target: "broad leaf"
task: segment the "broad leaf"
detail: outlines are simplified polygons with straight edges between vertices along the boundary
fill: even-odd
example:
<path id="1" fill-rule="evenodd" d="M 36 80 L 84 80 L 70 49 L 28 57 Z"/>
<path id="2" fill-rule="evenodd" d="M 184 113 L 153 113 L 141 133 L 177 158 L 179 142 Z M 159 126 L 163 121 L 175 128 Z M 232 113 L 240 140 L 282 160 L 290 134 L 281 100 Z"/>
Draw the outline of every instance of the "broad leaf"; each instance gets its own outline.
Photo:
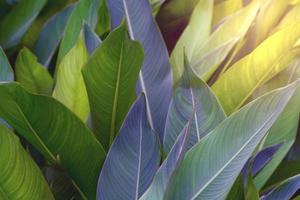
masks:
<path id="1" fill-rule="evenodd" d="M 90 199 L 94 199 L 96 194 L 96 185 L 98 176 L 105 157 L 105 153 L 102 147 L 93 134 L 79 118 L 75 116 L 72 112 L 63 105 L 51 97 L 35 95 L 26 92 L 18 83 L 0 84 L 0 116 L 4 119 L 28 141 L 46 157 L 51 163 L 61 165 L 70 175 L 74 182 L 86 197 Z"/>
<path id="2" fill-rule="evenodd" d="M 160 156 L 160 152 L 156 134 L 152 131 L 147 119 L 146 106 L 146 101 L 144 95 L 141 95 L 135 103 L 131 110 L 130 110 L 126 119 L 120 130 L 121 131 L 111 147 L 104 164 L 99 179 L 97 193 L 97 199 L 105 199 L 116 200 L 120 199 L 127 200 L 137 200 L 144 192 L 150 184 L 159 166 Z"/>
<path id="3" fill-rule="evenodd" d="M 86 47 L 90 55 L 91 54 L 94 52 L 94 51 L 100 44 L 102 42 L 98 35 L 86 24 L 85 23 L 83 30 L 84 28 L 84 38 Z"/>
<path id="4" fill-rule="evenodd" d="M 259 200 L 259 194 L 257 189 L 254 183 L 251 175 L 249 173 L 248 175 L 246 184 L 245 193 L 245 200 Z"/>
<path id="5" fill-rule="evenodd" d="M 214 58 L 211 63 L 206 63 L 206 65 L 201 65 L 201 61 L 205 58 L 207 54 L 212 54 L 213 51 L 217 51 L 217 49 L 235 39 L 235 43 L 236 43 L 244 37 L 253 21 L 254 20 L 259 8 L 259 4 L 254 1 L 249 5 L 230 16 L 223 24 L 219 26 L 217 30 L 212 33 L 212 34 L 206 42 L 195 48 L 198 51 L 195 51 L 191 60 L 191 64 L 199 76 L 204 78 L 204 80 L 208 80 L 213 73 L 217 68 L 219 64 L 223 61 L 235 44 L 230 44 L 229 48 L 224 49 L 223 56 L 219 56 Z M 205 70 L 201 69 L 205 66 Z M 233 33 L 232 30 L 236 30 Z"/>
<path id="6" fill-rule="evenodd" d="M 268 130 L 276 120 L 287 104 L 294 93 L 299 84 L 299 80 L 287 87 L 277 90 L 257 99 L 226 119 L 187 153 L 182 163 L 176 172 L 175 176 L 173 177 L 165 195 L 165 199 L 179 200 L 190 199 L 225 199 L 232 185 L 246 162 L 259 143 L 266 134 Z"/>
<path id="7" fill-rule="evenodd" d="M 39 94 L 50 94 L 52 91 L 53 84 L 53 80 L 51 76 L 47 70 L 40 64 L 37 61 L 37 59 L 33 53 L 31 53 L 25 46 L 20 52 L 17 58 L 16 63 L 15 69 L 16 75 L 16 80 L 21 83 L 22 86 L 27 90 L 32 93 Z"/>
<path id="8" fill-rule="evenodd" d="M 209 0 L 201 0 L 197 5 L 193 11 L 190 21 L 188 25 L 177 42 L 175 47 L 171 55 L 170 61 L 172 66 L 172 70 L 174 75 L 174 82 L 176 83 L 179 79 L 184 70 L 184 53 L 185 53 L 189 61 L 192 57 L 196 47 L 201 46 L 205 41 L 209 37 L 211 29 L 213 6 L 213 1 Z"/>
<path id="9" fill-rule="evenodd" d="M 175 142 L 179 134 L 185 125 L 192 116 L 193 120 L 191 127 L 192 131 L 191 135 L 188 140 L 188 148 L 190 148 L 199 141 L 212 130 L 222 121 L 225 119 L 225 115 L 223 111 L 216 98 L 206 83 L 197 77 L 189 65 L 190 64 L 186 61 L 185 67 L 185 71 L 178 86 L 175 88 L 174 95 L 171 101 L 169 109 L 165 128 L 164 139 L 164 143 L 163 143 L 165 152 L 168 153 L 171 149 Z"/>
<path id="10" fill-rule="evenodd" d="M 39 168 L 23 148 L 17 137 L 9 130 L 1 125 L 0 126 L 0 152 L 1 156 L 0 163 L 0 199 L 35 199 L 54 200 L 54 198 L 47 183 L 42 174 Z"/>
<path id="11" fill-rule="evenodd" d="M 80 0 L 75 7 L 72 12 L 70 16 L 66 25 L 64 34 L 60 45 L 57 64 L 59 64 L 66 54 L 75 46 L 81 31 L 84 22 L 88 24 L 92 29 L 95 27 L 97 20 L 97 13 L 102 1 L 103 0 Z"/>
<path id="12" fill-rule="evenodd" d="M 141 200 L 163 200 L 164 194 L 170 179 L 181 162 L 187 150 L 188 139 L 190 136 L 191 121 L 189 121 L 177 138 L 176 142 L 175 143 L 167 157 L 157 172 L 153 180 L 153 181 L 147 190 L 140 199 Z"/>
<path id="13" fill-rule="evenodd" d="M 0 44 L 4 49 L 9 48 L 10 48 L 17 45 L 21 39 L 24 33 L 25 33 L 39 13 L 47 1 L 45 0 L 27 0 L 25 1 L 21 1 L 15 6 L 13 8 L 4 18 L 0 23 Z"/>
<path id="14" fill-rule="evenodd" d="M 164 43 L 151 12 L 151 7 L 149 4 L 148 0 L 107 0 L 108 7 L 110 11 L 112 28 L 114 28 L 120 24 L 124 15 L 126 16 L 127 24 L 131 39 L 140 41 L 144 49 L 145 57 L 144 63 L 141 70 L 137 90 L 138 94 L 142 92 L 145 94 L 147 102 L 148 116 L 151 127 L 159 134 L 161 142 L 163 138 L 163 131 L 166 119 L 168 106 L 171 98 L 172 88 L 172 76 L 170 70 L 170 66 L 168 58 L 168 53 Z"/>
<path id="15" fill-rule="evenodd" d="M 53 56 L 56 50 L 63 35 L 67 21 L 70 15 L 74 8 L 74 5 L 71 5 L 49 19 L 43 27 L 34 48 L 34 52 L 38 58 L 38 61 L 47 67 L 48 67 Z"/>
<path id="16" fill-rule="evenodd" d="M 108 149 L 118 132 L 129 109 L 135 98 L 135 86 L 138 79 L 139 71 L 143 61 L 143 51 L 141 46 L 137 42 L 129 40 L 126 28 L 122 26 L 109 35 L 105 41 L 95 51 L 84 68 L 83 73 L 89 97 L 93 123 L 97 136 L 105 148 Z"/>
<path id="17" fill-rule="evenodd" d="M 80 118 L 85 122 L 87 119 L 89 112 L 89 105 L 87 93 L 82 74 L 81 70 L 88 59 L 88 53 L 84 43 L 84 39 L 80 36 L 76 44 L 67 54 L 62 60 L 58 67 L 57 71 L 56 84 L 53 93 L 53 97 L 55 98 L 64 104 Z"/>
<path id="18" fill-rule="evenodd" d="M 290 199 L 300 188 L 300 175 L 297 175 L 286 180 L 279 185 L 271 191 L 266 195 L 261 198 L 261 200 L 277 200 Z"/>
<path id="19" fill-rule="evenodd" d="M 109 11 L 107 5 L 107 0 L 103 0 L 103 1 L 99 9 L 98 14 L 98 22 L 97 22 L 95 30 L 97 34 L 101 36 L 102 35 L 110 31 L 110 18 Z"/>
<path id="20" fill-rule="evenodd" d="M 5 53 L 1 47 L 0 45 L 0 82 L 9 82 L 14 80 L 14 73 L 11 67 L 7 57 L 6 57 Z"/>
<path id="21" fill-rule="evenodd" d="M 283 18 L 277 26 L 275 30 L 278 30 L 285 27 L 286 26 L 294 24 L 298 22 L 299 22 L 300 18 L 300 4 L 297 5 L 290 10 Z"/>
<path id="22" fill-rule="evenodd" d="M 212 87 L 213 90 L 220 101 L 226 113 L 229 114 L 241 107 L 253 92 L 256 89 L 268 80 L 288 66 L 288 62 L 296 55 L 299 54 L 299 51 L 290 51 L 293 47 L 294 44 L 298 39 L 300 35 L 300 22 L 295 25 L 289 26 L 286 28 L 282 29 L 271 36 L 266 40 L 250 54 L 237 62 L 223 74 L 219 78 Z M 293 34 L 288 37 L 285 36 L 293 31 Z M 232 95 L 226 95 L 230 91 L 236 91 L 229 93 Z"/>
<path id="23" fill-rule="evenodd" d="M 232 14 L 237 11 L 243 7 L 243 0 L 226 0 L 228 1 L 223 1 L 219 3 L 218 3 L 214 6 L 213 19 L 213 24 L 216 24 L 226 17 Z"/>

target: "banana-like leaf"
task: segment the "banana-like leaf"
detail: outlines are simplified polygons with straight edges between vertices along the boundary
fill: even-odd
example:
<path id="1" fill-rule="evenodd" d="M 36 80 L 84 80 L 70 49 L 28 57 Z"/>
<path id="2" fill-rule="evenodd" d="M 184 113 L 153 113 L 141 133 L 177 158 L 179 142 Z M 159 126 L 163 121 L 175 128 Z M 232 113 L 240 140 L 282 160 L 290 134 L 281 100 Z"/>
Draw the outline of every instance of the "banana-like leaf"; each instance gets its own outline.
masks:
<path id="1" fill-rule="evenodd" d="M 38 57 L 38 61 L 44 65 L 44 66 L 48 67 L 53 56 L 56 50 L 63 35 L 67 21 L 70 15 L 74 8 L 74 5 L 71 5 L 66 8 L 60 12 L 49 19 L 43 27 L 34 48 L 34 52 L 37 57 Z"/>
<path id="2" fill-rule="evenodd" d="M 266 40 L 250 54 L 237 62 L 223 74 L 219 78 L 213 85 L 212 88 L 216 95 L 219 99 L 226 113 L 229 114 L 241 107 L 254 91 L 256 89 L 275 75 L 287 67 L 289 63 L 295 56 L 299 54 L 299 50 L 290 51 L 293 47 L 294 44 L 300 36 L 300 22 L 295 25 L 292 25 L 277 32 L 271 36 Z M 288 37 L 285 36 L 292 32 L 294 33 Z M 229 91 L 231 95 L 226 95 Z"/>
<path id="3" fill-rule="evenodd" d="M 110 11 L 112 28 L 114 28 L 120 24 L 124 15 L 125 15 L 129 32 L 131 39 L 140 41 L 144 49 L 145 57 L 143 65 L 140 74 L 137 89 L 137 94 L 143 92 L 146 97 L 148 117 L 151 127 L 159 134 L 161 142 L 162 141 L 168 106 L 169 105 L 172 93 L 172 76 L 168 57 L 168 53 L 164 43 L 151 12 L 151 7 L 149 4 L 148 0 L 107 0 L 108 7 Z"/>
<path id="4" fill-rule="evenodd" d="M 48 200 L 54 200 L 54 198 L 47 183 L 42 174 L 39 168 L 23 148 L 18 138 L 9 130 L 1 125 L 0 126 L 0 152 L 1 156 L 0 161 L 0 199 L 24 199 L 41 200 L 39 199 Z"/>
<path id="5" fill-rule="evenodd" d="M 83 24 L 87 23 L 93 30 L 96 25 L 98 16 L 97 17 L 98 10 L 101 4 L 102 0 L 80 0 L 75 7 L 69 17 L 68 21 L 66 25 L 64 34 L 60 45 L 57 64 L 60 64 L 61 61 L 68 52 L 75 46 L 81 31 Z"/>
<path id="6" fill-rule="evenodd" d="M 176 83 L 179 79 L 184 70 L 184 52 L 190 62 L 191 57 L 192 58 L 195 47 L 200 46 L 205 42 L 210 35 L 213 11 L 213 1 L 209 0 L 201 0 L 196 6 L 191 17 L 190 21 L 188 25 L 177 42 L 175 47 L 171 55 L 170 61 L 171 63 L 172 69 L 174 76 L 174 82 Z"/>
<path id="7" fill-rule="evenodd" d="M 0 44 L 4 49 L 9 48 L 10 48 L 17 45 L 21 39 L 23 35 L 27 30 L 30 26 L 41 10 L 44 6 L 47 1 L 48 0 L 25 0 L 27 1 L 22 1 L 15 6 L 13 8 L 4 18 L 0 23 Z"/>
<path id="8" fill-rule="evenodd" d="M 50 94 L 52 91 L 53 84 L 53 80 L 51 76 L 47 70 L 42 65 L 37 62 L 37 59 L 33 53 L 31 53 L 25 46 L 20 52 L 17 58 L 16 63 L 15 69 L 16 75 L 16 80 L 21 83 L 22 86 L 27 90 L 32 93 L 39 94 Z"/>
<path id="9" fill-rule="evenodd" d="M 87 119 L 89 112 L 89 103 L 86 88 L 81 71 L 83 67 L 86 63 L 88 59 L 88 53 L 85 46 L 83 37 L 80 36 L 76 44 L 67 54 L 62 60 L 58 67 L 57 71 L 56 84 L 53 93 L 53 97 L 55 98 L 64 104 L 80 118 L 85 122 Z"/>
<path id="10" fill-rule="evenodd" d="M 228 1 L 223 1 L 219 3 L 217 3 L 214 7 L 213 18 L 213 22 L 212 22 L 214 25 L 221 21 L 221 20 L 237 11 L 243 7 L 243 0 L 226 0 Z"/>
<path id="11" fill-rule="evenodd" d="M 223 61 L 233 47 L 232 43 L 229 47 L 224 49 L 223 56 L 219 56 L 213 57 L 214 59 L 210 62 L 203 65 L 199 64 L 207 55 L 224 45 L 230 43 L 230 41 L 235 40 L 235 44 L 244 37 L 257 14 L 260 4 L 254 1 L 249 5 L 230 16 L 223 24 L 219 26 L 217 30 L 213 32 L 213 33 L 205 43 L 195 48 L 196 51 L 194 53 L 191 60 L 191 64 L 192 66 L 200 77 L 204 78 L 204 80 L 208 80 L 213 73 L 217 68 L 219 64 Z M 203 67 L 205 67 L 205 70 L 202 70 Z M 232 30 L 236 30 L 233 33 Z"/>
<path id="12" fill-rule="evenodd" d="M 105 157 L 105 152 L 102 147 L 93 134 L 79 118 L 63 105 L 54 99 L 50 97 L 30 94 L 17 83 L 0 84 L 0 116 L 4 119 L 21 135 L 45 156 L 52 163 L 61 165 L 70 175 L 74 182 L 86 197 L 90 199 L 94 199 L 96 194 L 96 187 L 97 179 L 99 175 L 102 163 Z"/>
<path id="13" fill-rule="evenodd" d="M 189 121 L 177 138 L 176 142 L 175 143 L 167 157 L 157 172 L 151 184 L 147 190 L 140 199 L 141 200 L 163 200 L 164 194 L 170 179 L 176 169 L 179 165 L 183 158 L 187 149 L 188 139 L 190 135 L 191 129 L 190 131 L 191 121 Z"/>
<path id="14" fill-rule="evenodd" d="M 97 22 L 95 30 L 98 35 L 102 36 L 104 34 L 109 32 L 110 30 L 110 16 L 109 11 L 107 5 L 107 0 L 103 0 L 103 1 L 99 9 L 98 14 L 98 22 Z"/>
<path id="15" fill-rule="evenodd" d="M 299 88 L 300 80 L 286 87 L 278 90 L 277 90 L 257 99 L 226 119 L 187 153 L 182 163 L 177 170 L 175 176 L 171 179 L 171 183 L 168 187 L 165 197 L 166 200 L 170 199 L 174 200 L 178 199 L 182 200 L 187 199 L 225 199 L 232 185 L 246 162 L 262 139 L 288 103 L 298 86 Z"/>
<path id="16" fill-rule="evenodd" d="M 192 131 L 191 135 L 188 140 L 188 148 L 190 148 L 198 142 L 221 122 L 225 119 L 225 114 L 217 100 L 207 84 L 196 76 L 186 59 L 185 67 L 185 71 L 180 82 L 174 91 L 174 95 L 171 101 L 169 109 L 165 128 L 164 139 L 164 143 L 163 143 L 165 152 L 168 153 L 173 146 L 179 134 L 182 130 L 191 117 L 193 117 L 193 121 L 191 127 Z"/>
<path id="17" fill-rule="evenodd" d="M 87 50 L 90 53 L 88 54 L 92 54 L 94 51 L 100 44 L 102 42 L 98 35 L 86 24 L 84 26 L 84 35 L 85 43 Z"/>
<path id="18" fill-rule="evenodd" d="M 247 179 L 245 190 L 245 200 L 259 200 L 259 193 L 253 181 L 252 175 L 248 174 Z"/>
<path id="19" fill-rule="evenodd" d="M 97 136 L 107 150 L 112 143 L 120 128 L 127 113 L 135 99 L 135 88 L 139 73 L 143 60 L 143 51 L 141 45 L 136 42 L 129 39 L 125 26 L 124 25 L 111 33 L 98 49 L 96 49 L 83 70 L 83 74 L 89 97 L 93 124 Z"/>
<path id="20" fill-rule="evenodd" d="M 97 196 L 98 200 L 106 199 L 115 200 L 137 200 L 143 194 L 150 184 L 159 166 L 160 158 L 160 150 L 157 136 L 152 130 L 147 119 L 146 106 L 146 101 L 144 95 L 141 95 L 130 110 L 126 119 L 120 130 L 120 132 L 109 151 L 101 172 L 98 183 Z"/>
<path id="21" fill-rule="evenodd" d="M 14 73 L 11 67 L 7 57 L 6 57 L 5 53 L 1 47 L 0 45 L 0 81 L 3 82 L 9 82 L 14 80 Z"/>
<path id="22" fill-rule="evenodd" d="M 300 175 L 296 175 L 296 176 L 290 178 L 286 180 L 272 190 L 267 194 L 260 199 L 262 200 L 281 200 L 290 199 L 300 188 Z"/>

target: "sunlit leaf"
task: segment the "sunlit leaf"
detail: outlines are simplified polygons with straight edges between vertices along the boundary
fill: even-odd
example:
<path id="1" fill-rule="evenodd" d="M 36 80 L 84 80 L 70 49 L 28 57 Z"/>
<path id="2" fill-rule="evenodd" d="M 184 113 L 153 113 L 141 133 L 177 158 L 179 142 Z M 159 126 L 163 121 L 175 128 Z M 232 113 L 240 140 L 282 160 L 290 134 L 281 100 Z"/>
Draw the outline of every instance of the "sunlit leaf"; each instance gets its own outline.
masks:
<path id="1" fill-rule="evenodd" d="M 213 19 L 213 24 L 215 24 L 219 22 L 226 17 L 232 14 L 243 7 L 243 0 L 229 0 L 225 1 L 218 3 L 214 6 Z"/>
<path id="2" fill-rule="evenodd" d="M 144 95 L 141 95 L 135 103 L 131 110 L 130 110 L 126 119 L 120 130 L 120 131 L 108 154 L 102 169 L 98 184 L 97 195 L 97 199 L 112 199 L 137 200 L 141 196 L 150 184 L 159 166 L 160 156 L 158 141 L 156 134 L 152 131 L 147 119 L 146 106 L 146 101 Z"/>

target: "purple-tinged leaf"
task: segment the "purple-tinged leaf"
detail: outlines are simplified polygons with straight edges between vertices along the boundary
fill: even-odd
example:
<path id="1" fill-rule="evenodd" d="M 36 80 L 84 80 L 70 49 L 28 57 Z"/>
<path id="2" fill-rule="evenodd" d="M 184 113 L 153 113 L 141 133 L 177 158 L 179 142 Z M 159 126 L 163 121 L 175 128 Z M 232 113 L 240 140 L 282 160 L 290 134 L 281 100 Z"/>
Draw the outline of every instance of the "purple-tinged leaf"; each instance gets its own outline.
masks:
<path id="1" fill-rule="evenodd" d="M 164 149 L 166 153 L 170 151 L 175 142 L 177 137 L 185 125 L 192 116 L 194 119 L 191 126 L 191 136 L 189 137 L 188 148 L 190 148 L 204 137 L 208 133 L 216 127 L 219 123 L 225 119 L 225 114 L 213 93 L 207 84 L 196 76 L 186 59 L 185 60 L 185 71 L 178 86 L 175 88 L 174 95 L 171 101 L 167 117 L 166 125 L 164 135 Z"/>
<path id="2" fill-rule="evenodd" d="M 170 70 L 170 65 L 168 57 L 168 53 L 165 45 L 151 12 L 151 7 L 149 4 L 148 0 L 107 0 L 107 4 L 110 12 L 112 28 L 116 28 L 121 22 L 124 15 L 125 15 L 131 39 L 138 40 L 144 48 L 145 58 L 139 78 L 137 89 L 137 93 L 143 92 L 146 96 L 148 112 L 148 116 L 151 127 L 157 132 L 159 133 L 160 139 L 162 141 L 167 112 L 172 93 L 172 76 Z"/>
<path id="3" fill-rule="evenodd" d="M 68 19 L 72 11 L 73 11 L 74 5 L 71 5 L 60 12 L 56 15 L 49 19 L 49 21 L 45 24 L 37 41 L 34 50 L 35 55 L 38 57 L 38 61 L 45 66 L 48 67 L 53 56 L 56 50 L 63 35 L 66 25 Z"/>
<path id="4" fill-rule="evenodd" d="M 264 196 L 260 199 L 263 200 L 287 200 L 291 198 L 300 188 L 300 175 L 296 175 L 296 176 L 290 178 L 284 181 L 279 185 Z"/>
<path id="5" fill-rule="evenodd" d="M 97 192 L 97 199 L 100 200 L 104 199 L 115 200 L 136 200 L 143 194 L 150 184 L 159 166 L 160 154 L 158 140 L 155 134 L 152 130 L 147 119 L 146 106 L 146 101 L 144 95 L 141 95 L 130 110 L 124 123 L 120 130 L 120 132 L 110 149 L 104 164 L 99 178 Z"/>
<path id="6" fill-rule="evenodd" d="M 102 42 L 98 35 L 90 28 L 88 24 L 85 24 L 84 27 L 84 34 L 85 44 L 88 51 L 90 55 L 94 52 L 94 51 L 101 43 Z"/>
<path id="7" fill-rule="evenodd" d="M 187 145 L 188 139 L 190 135 L 191 121 L 189 121 L 181 132 L 166 159 L 161 166 L 155 176 L 152 183 L 149 187 L 145 193 L 140 199 L 141 200 L 151 200 L 153 199 L 158 200 L 162 200 L 166 189 L 170 179 L 176 169 L 179 165 L 183 158 L 187 149 Z"/>

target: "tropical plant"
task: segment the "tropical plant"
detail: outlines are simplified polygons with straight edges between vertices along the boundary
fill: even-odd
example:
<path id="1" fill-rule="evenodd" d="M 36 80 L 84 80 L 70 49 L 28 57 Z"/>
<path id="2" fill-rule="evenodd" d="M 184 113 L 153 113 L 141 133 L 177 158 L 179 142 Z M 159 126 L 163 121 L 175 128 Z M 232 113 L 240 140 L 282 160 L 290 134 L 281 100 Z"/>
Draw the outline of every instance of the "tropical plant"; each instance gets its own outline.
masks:
<path id="1" fill-rule="evenodd" d="M 300 165 L 298 132 L 300 108 L 300 2 L 296 0 L 134 0 L 69 0 L 65 1 L 27 0 L 0 0 L 0 199 L 44 200 L 48 199 L 153 200 L 227 199 L 266 200 L 298 199 L 297 192 L 300 188 Z"/>

